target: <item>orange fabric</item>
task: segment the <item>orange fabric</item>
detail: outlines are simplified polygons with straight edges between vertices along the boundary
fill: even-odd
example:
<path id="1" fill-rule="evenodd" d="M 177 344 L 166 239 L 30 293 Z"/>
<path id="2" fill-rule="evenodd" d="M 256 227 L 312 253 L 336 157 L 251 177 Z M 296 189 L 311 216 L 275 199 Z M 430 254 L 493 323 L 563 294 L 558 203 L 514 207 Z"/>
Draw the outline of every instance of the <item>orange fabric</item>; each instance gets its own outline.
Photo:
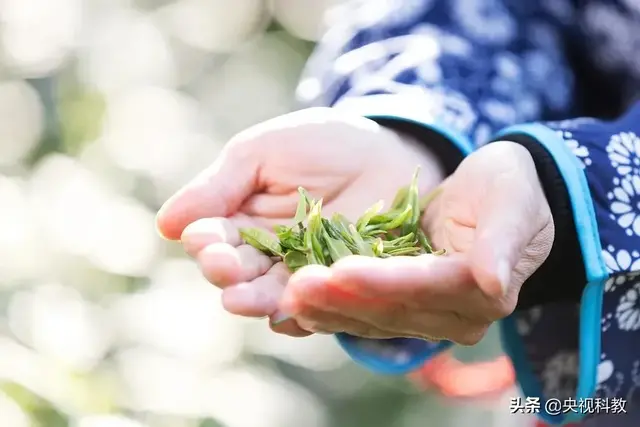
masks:
<path id="1" fill-rule="evenodd" d="M 510 361 L 506 356 L 502 356 L 492 361 L 467 364 L 460 362 L 448 351 L 432 359 L 421 368 L 408 376 L 411 380 L 423 389 L 434 388 L 446 397 L 472 397 L 501 392 L 513 386 L 515 382 L 515 373 Z"/>

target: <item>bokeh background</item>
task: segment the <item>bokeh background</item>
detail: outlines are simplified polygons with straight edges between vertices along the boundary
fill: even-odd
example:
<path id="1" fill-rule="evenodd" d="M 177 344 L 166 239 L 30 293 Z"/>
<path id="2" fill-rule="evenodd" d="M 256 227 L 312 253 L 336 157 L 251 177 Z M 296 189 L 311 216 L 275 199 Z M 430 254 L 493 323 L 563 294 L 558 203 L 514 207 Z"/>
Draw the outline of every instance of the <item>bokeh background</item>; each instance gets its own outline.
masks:
<path id="1" fill-rule="evenodd" d="M 154 213 L 164 200 L 214 158 L 231 135 L 245 127 L 296 108 L 295 88 L 306 59 L 323 30 L 323 13 L 343 0 L 0 0 L 0 427 L 356 427 L 529 426 L 532 419 L 509 414 L 509 399 L 518 393 L 475 401 L 453 401 L 419 391 L 402 378 L 377 377 L 350 363 L 330 337 L 316 336 L 297 340 L 272 334 L 264 321 L 236 318 L 221 310 L 218 291 L 201 279 L 197 267 L 181 253 L 179 245 L 160 240 L 154 228 Z M 463 360 L 490 358 L 500 352 L 494 332 L 476 348 L 456 351 Z"/>

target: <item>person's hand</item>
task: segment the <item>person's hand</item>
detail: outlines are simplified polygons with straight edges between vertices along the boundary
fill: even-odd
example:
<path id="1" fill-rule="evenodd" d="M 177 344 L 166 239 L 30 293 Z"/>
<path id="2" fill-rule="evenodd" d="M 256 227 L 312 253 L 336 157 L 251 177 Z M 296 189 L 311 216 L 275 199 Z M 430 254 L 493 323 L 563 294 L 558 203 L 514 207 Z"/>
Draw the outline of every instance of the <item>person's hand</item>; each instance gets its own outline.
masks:
<path id="1" fill-rule="evenodd" d="M 429 191 L 442 181 L 443 173 L 434 156 L 408 139 L 368 119 L 327 108 L 313 108 L 281 116 L 250 128 L 234 137 L 225 147 L 219 158 L 207 169 L 164 204 L 157 216 L 157 225 L 160 233 L 170 240 L 181 240 L 187 253 L 196 259 L 204 275 L 210 282 L 223 289 L 222 300 L 225 309 L 236 314 L 255 317 L 271 316 L 272 322 L 286 317 L 276 310 L 290 273 L 282 263 L 274 264 L 270 258 L 241 241 L 237 228 L 261 226 L 270 229 L 276 224 L 287 224 L 294 215 L 298 199 L 297 187 L 301 186 L 307 189 L 313 198 L 324 198 L 323 215 L 338 211 L 354 221 L 374 203 L 381 199 L 389 204 L 399 188 L 408 184 L 417 165 L 421 165 L 420 184 L 422 192 Z M 273 330 L 295 336 L 308 335 L 308 331 L 299 328 L 294 320 L 272 325 Z"/>
<path id="2" fill-rule="evenodd" d="M 432 239 L 435 248 L 445 248 L 449 254 L 444 256 L 395 257 L 384 259 L 355 256 L 342 259 L 329 268 L 322 266 L 307 266 L 292 276 L 283 296 L 281 309 L 293 316 L 305 329 L 332 332 L 344 332 L 363 337 L 376 338 L 409 337 L 428 339 L 446 339 L 465 345 L 475 344 L 483 337 L 491 323 L 508 315 L 515 309 L 521 284 L 547 259 L 554 239 L 554 223 L 531 156 L 525 148 L 514 143 L 501 141 L 484 146 L 466 158 L 454 173 L 441 184 L 441 192 L 428 207 L 423 220 L 423 227 Z"/>

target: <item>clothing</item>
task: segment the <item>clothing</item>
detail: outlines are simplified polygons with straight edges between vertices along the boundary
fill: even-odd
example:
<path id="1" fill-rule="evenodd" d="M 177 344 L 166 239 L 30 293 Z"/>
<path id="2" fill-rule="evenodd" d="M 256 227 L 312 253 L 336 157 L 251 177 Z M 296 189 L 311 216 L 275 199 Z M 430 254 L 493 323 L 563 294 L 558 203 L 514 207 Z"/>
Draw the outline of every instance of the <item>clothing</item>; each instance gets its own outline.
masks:
<path id="1" fill-rule="evenodd" d="M 389 127 L 413 134 L 438 154 L 448 173 L 452 173 L 465 156 L 492 140 L 512 140 L 530 149 L 554 217 L 556 235 L 550 257 L 523 286 L 515 313 L 501 322 L 503 342 L 525 396 L 539 398 L 540 414 L 547 423 L 556 424 L 578 421 L 583 418 L 604 419 L 591 408 L 596 398 L 627 411 L 640 396 L 636 391 L 640 382 L 640 104 L 633 107 L 634 96 L 640 93 L 640 29 L 640 0 L 405 0 L 369 0 L 350 3 L 333 16 L 334 22 L 310 59 L 297 93 L 304 106 L 332 106 L 366 116 Z M 411 371 L 450 345 L 411 339 L 379 340 L 362 339 L 338 334 L 338 341 L 354 360 L 377 372 L 399 374 Z M 544 406 L 558 398 L 567 413 L 554 414 Z M 602 118 L 567 119 L 590 113 Z M 612 122 L 601 119 L 616 117 L 629 106 L 628 112 Z M 606 425 L 616 425 L 609 417 Z"/>

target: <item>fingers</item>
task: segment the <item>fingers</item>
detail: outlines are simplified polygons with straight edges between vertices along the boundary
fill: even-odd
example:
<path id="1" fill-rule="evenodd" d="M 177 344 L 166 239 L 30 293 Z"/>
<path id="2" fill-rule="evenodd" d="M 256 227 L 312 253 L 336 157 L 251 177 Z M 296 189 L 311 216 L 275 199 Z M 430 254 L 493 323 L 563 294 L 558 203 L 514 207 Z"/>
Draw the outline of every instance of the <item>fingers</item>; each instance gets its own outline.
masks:
<path id="1" fill-rule="evenodd" d="M 522 256 L 524 250 L 548 222 L 550 215 L 547 202 L 540 185 L 534 163 L 529 153 L 525 148 L 513 143 L 495 142 L 484 148 L 491 148 L 493 159 L 502 159 L 512 165 L 491 178 L 491 190 L 479 208 L 475 240 L 470 256 L 474 275 L 480 287 L 486 294 L 496 297 L 505 296 L 512 279 L 511 275 Z"/>
<path id="2" fill-rule="evenodd" d="M 289 277 L 288 271 L 283 263 L 279 263 L 270 268 L 265 274 L 246 282 L 244 282 L 225 288 L 222 295 L 222 302 L 225 309 L 234 314 L 251 317 L 263 317 L 275 314 L 278 310 L 278 305 Z"/>
<path id="3" fill-rule="evenodd" d="M 238 215 L 231 218 L 203 218 L 187 226 L 182 234 L 181 240 L 186 252 L 196 259 L 205 278 L 215 285 L 223 289 L 222 299 L 223 307 L 231 313 L 248 317 L 271 317 L 271 329 L 278 333 L 299 337 L 311 335 L 309 331 L 300 328 L 294 319 L 278 322 L 283 317 L 288 315 L 278 312 L 278 304 L 290 273 L 283 263 L 274 264 L 270 258 L 248 245 L 243 244 L 238 231 L 240 227 L 256 226 L 247 218 Z"/>
<path id="4" fill-rule="evenodd" d="M 226 243 L 217 243 L 205 247 L 197 256 L 197 261 L 204 276 L 210 283 L 222 288 L 242 282 L 253 280 L 263 275 L 270 269 L 273 264 L 271 258 L 249 245 L 242 245 L 236 248 Z"/>
<path id="5" fill-rule="evenodd" d="M 424 304 L 424 298 L 435 298 L 433 306 L 439 298 L 454 296 L 458 297 L 472 290 L 474 281 L 468 263 L 464 257 L 456 254 L 446 256 L 426 255 L 415 257 L 395 257 L 384 259 L 356 256 L 348 257 L 339 261 L 332 266 L 332 281 L 341 288 L 357 294 L 374 298 L 384 298 L 390 300 L 407 300 L 413 297 L 421 297 L 419 303 Z"/>
<path id="6" fill-rule="evenodd" d="M 192 257 L 196 257 L 207 245 L 218 243 L 225 243 L 234 246 L 239 246 L 242 242 L 238 229 L 239 227 L 232 223 L 229 219 L 223 218 L 203 218 L 188 225 L 184 230 L 181 236 L 181 241 L 186 253 Z"/>
<path id="7" fill-rule="evenodd" d="M 252 247 L 243 243 L 238 230 L 241 227 L 255 225 L 243 217 L 237 216 L 230 219 L 222 218 L 209 218 L 201 219 L 187 226 L 182 235 L 182 242 L 186 252 L 196 259 L 203 274 L 210 282 L 219 287 L 224 287 L 245 281 L 250 281 L 266 273 L 273 264 L 271 258 Z"/>
<path id="8" fill-rule="evenodd" d="M 278 306 L 290 274 L 284 263 L 277 263 L 267 273 L 248 282 L 244 282 L 224 289 L 222 295 L 222 306 L 230 313 L 242 316 L 260 318 L 267 316 L 271 318 L 270 327 L 276 332 L 296 337 L 308 336 L 312 333 L 300 327 L 293 318 L 280 323 L 276 322 L 286 315 L 278 311 Z"/>
<path id="9" fill-rule="evenodd" d="M 383 298 L 371 298 L 348 292 L 340 288 L 333 279 L 332 269 L 316 265 L 303 268 L 292 276 L 285 290 L 280 308 L 293 316 L 305 327 L 306 322 L 311 322 L 311 327 L 332 331 L 344 331 L 355 335 L 370 337 L 390 337 L 394 336 L 415 337 L 431 339 L 440 339 L 445 337 L 464 344 L 477 342 L 476 337 L 481 337 L 484 333 L 450 312 L 437 312 L 423 308 L 415 309 L 407 306 L 406 301 L 393 301 Z"/>
<path id="10" fill-rule="evenodd" d="M 157 229 L 161 235 L 170 240 L 178 240 L 187 225 L 199 219 L 209 217 L 225 217 L 235 212 L 242 203 L 254 190 L 258 166 L 253 157 L 243 156 L 237 148 L 237 144 L 230 142 L 213 164 L 181 189 L 164 204 L 159 211 L 156 218 Z"/>

